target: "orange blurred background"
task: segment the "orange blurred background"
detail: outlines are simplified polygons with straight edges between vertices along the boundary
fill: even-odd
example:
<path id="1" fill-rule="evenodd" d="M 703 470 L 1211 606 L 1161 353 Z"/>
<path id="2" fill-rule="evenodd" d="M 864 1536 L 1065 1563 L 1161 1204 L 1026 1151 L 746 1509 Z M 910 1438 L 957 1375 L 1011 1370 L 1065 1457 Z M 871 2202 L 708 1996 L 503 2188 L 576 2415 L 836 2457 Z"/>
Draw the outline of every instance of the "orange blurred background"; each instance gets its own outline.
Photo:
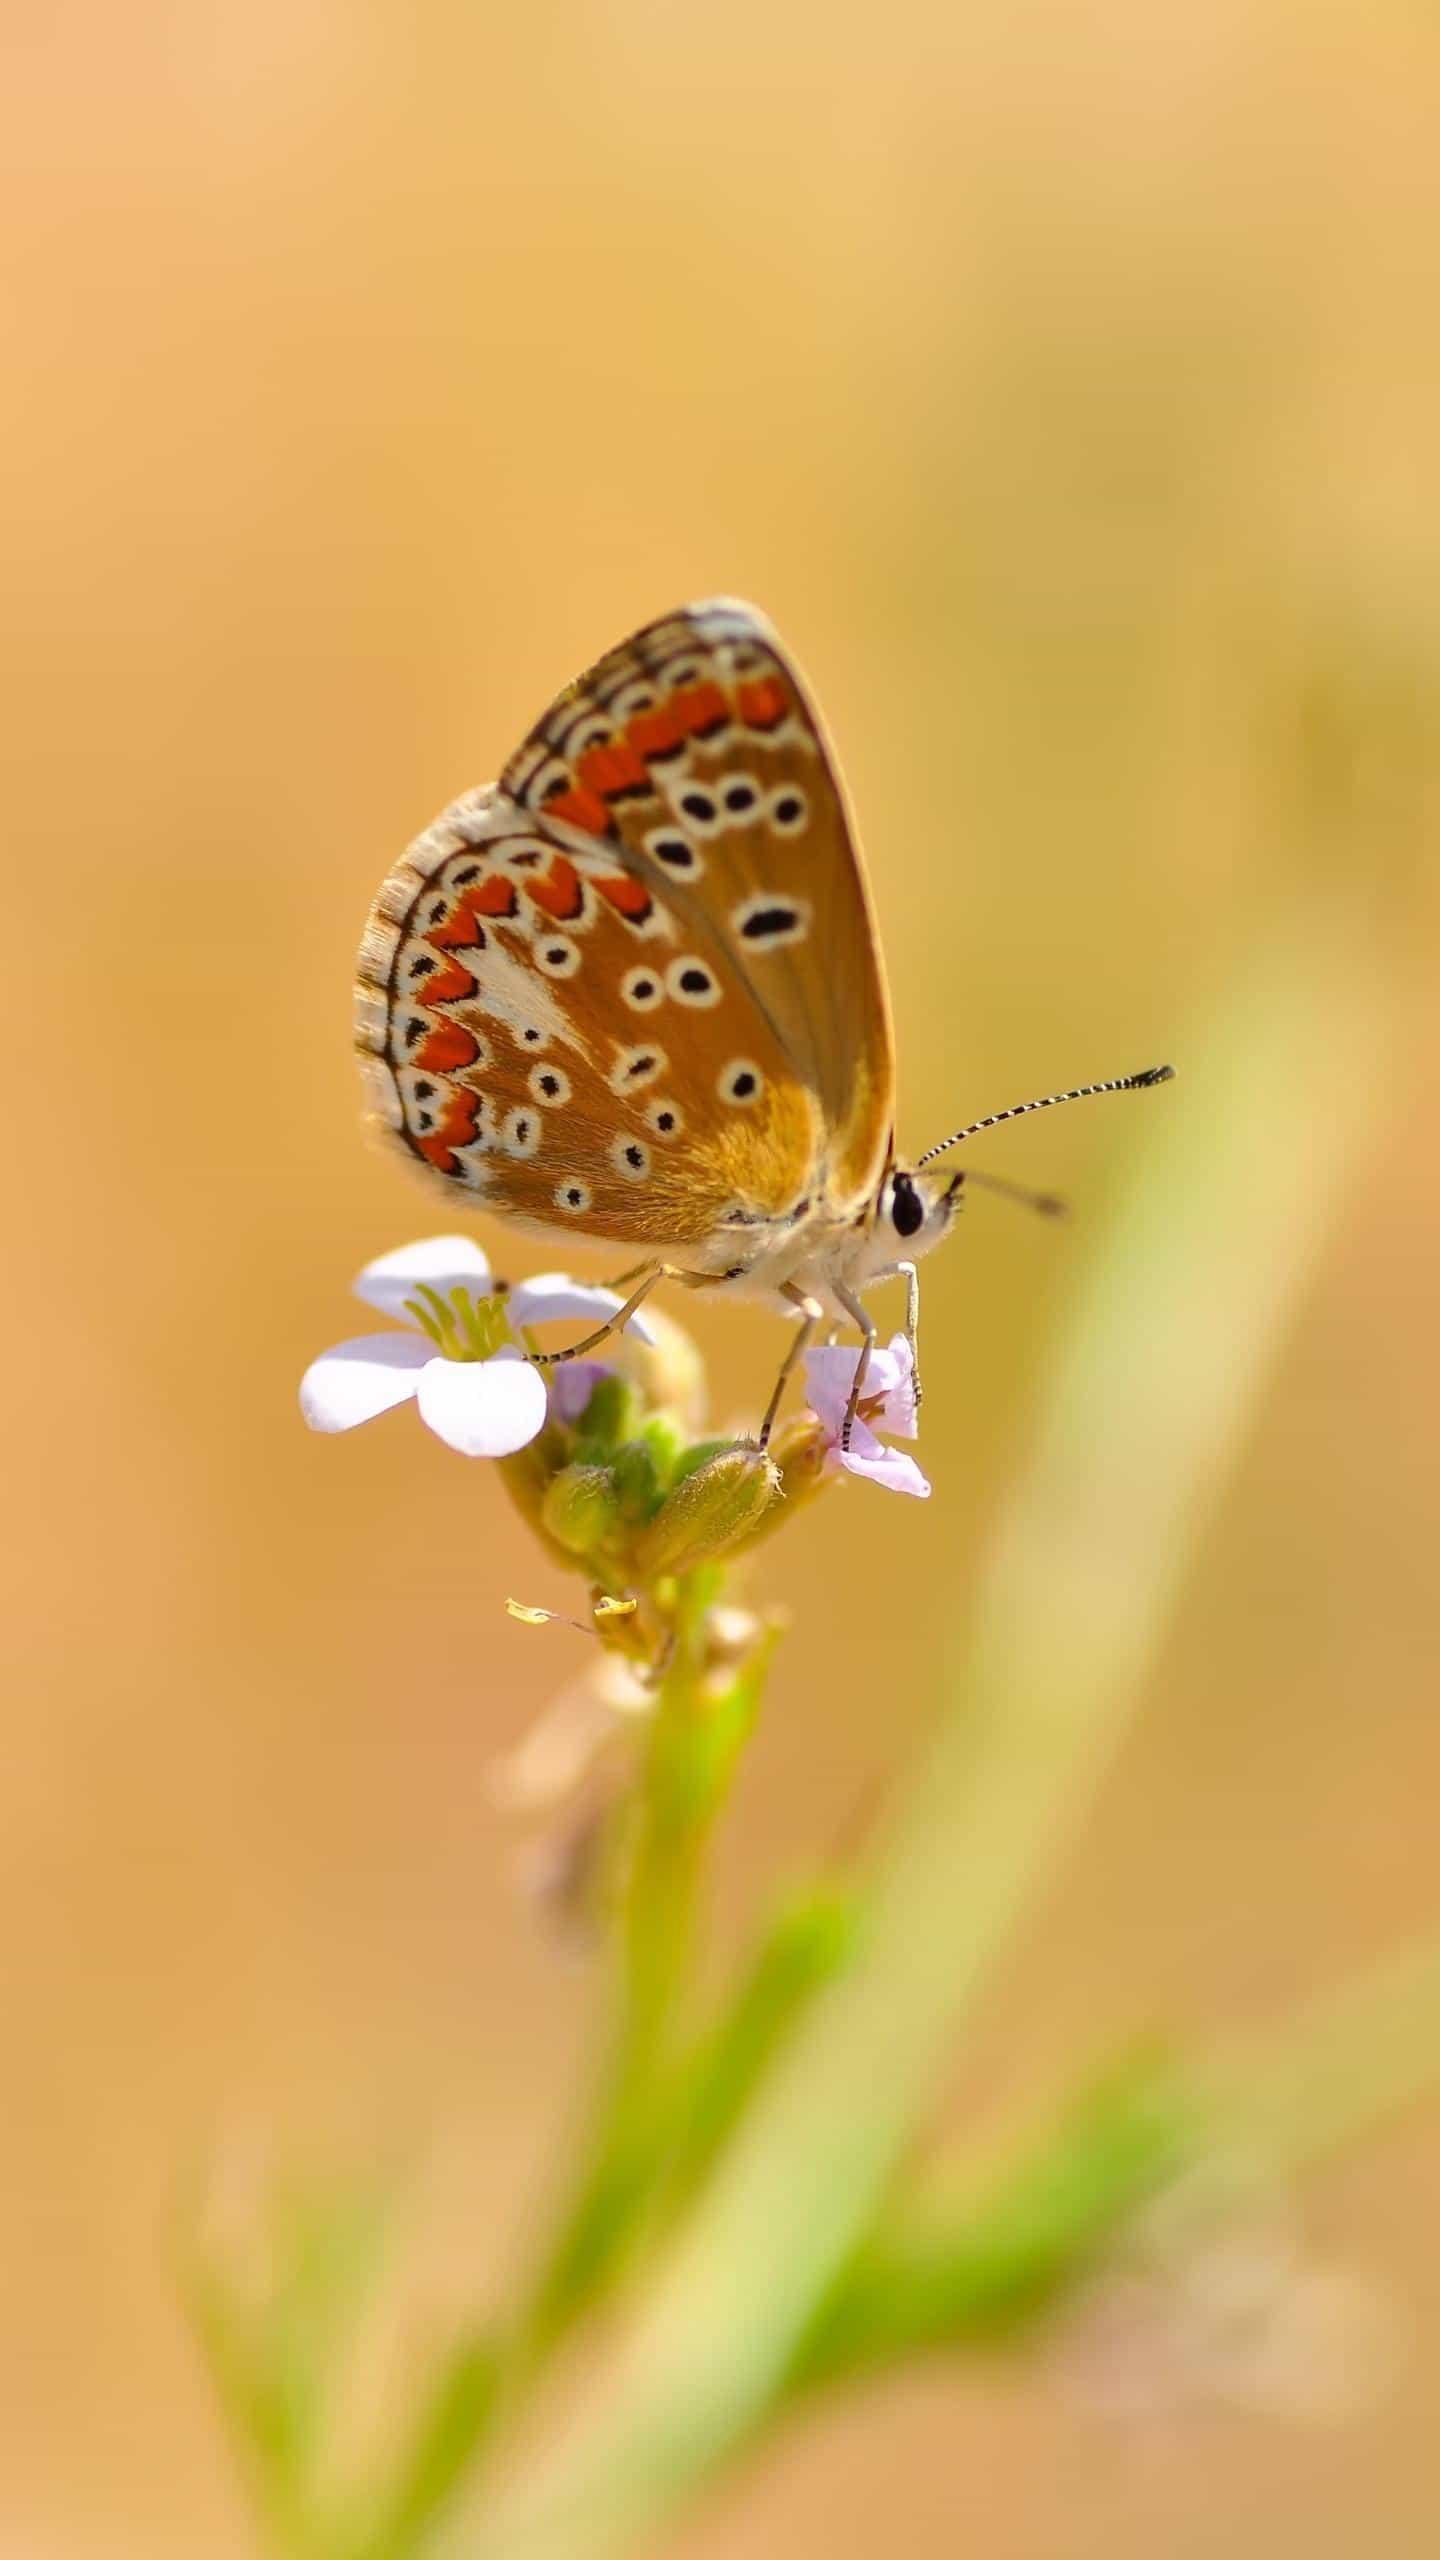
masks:
<path id="1" fill-rule="evenodd" d="M 380 872 L 443 801 L 493 772 L 562 679 L 637 622 L 694 593 L 754 596 L 800 653 L 839 739 L 869 851 L 901 1028 L 903 1142 L 918 1147 L 970 1113 L 1167 1054 L 1276 910 L 1347 868 L 1388 917 L 1404 1071 L 1385 1136 L 1323 1265 L 1141 1726 L 1086 1841 L 1011 1965 L 965 2089 L 1036 2098 L 1150 2022 L 1193 2037 L 1277 2011 L 1434 1919 L 1440 1041 L 1432 1017 L 1440 536 L 1440 37 L 1419 11 L 1354 5 L 794 6 L 292 0 L 113 10 L 89 0 L 15 28 L 8 79 L 18 394 L 8 478 L 10 830 L 26 997 L 10 1235 L 9 1716 L 0 1818 L 8 2094 L 0 2130 L 0 2554 L 22 2560 L 244 2555 L 258 2547 L 175 2296 L 165 2222 L 179 2182 L 213 2142 L 323 2160 L 412 2159 L 411 2321 L 502 2278 L 574 2103 L 594 1992 L 535 1926 L 488 1770 L 577 1664 L 575 1640 L 507 1622 L 502 1595 L 565 1602 L 497 1492 L 399 1415 L 339 1443 L 305 1435 L 294 1385 L 313 1352 L 364 1323 L 346 1288 L 364 1258 L 455 1219 L 362 1142 L 347 1020 L 353 943 Z M 1415 2120 L 1328 2176 L 1308 2200 L 1311 2228 L 1394 2297 L 1410 2348 L 1378 2406 L 1323 2432 L 1201 2411 L 1134 2433 L 1075 2408 L 1034 2368 L 943 2368 L 826 2410 L 673 2538 L 685 2560 L 949 2553 L 979 2533 L 991 2558 L 1428 2551 L 1439 2533 L 1440 2201 L 1433 2128 Z M 870 1799 L 933 1698 L 934 1661 L 1024 1417 L 1028 1375 L 1124 1136 L 1124 1104 L 1015 1133 L 986 1160 L 1076 1194 L 1082 1214 L 1060 1235 L 980 1201 L 928 1283 L 927 1459 L 938 1495 L 923 1511 L 851 1484 L 765 1552 L 756 1585 L 796 1617 L 721 1864 L 722 1928 Z M 774 1341 L 762 1312 L 700 1311 L 724 1413 L 754 1399 Z M 1256 1095 L 1282 1149 L 1304 1093 Z M 544 1258 L 484 1230 L 505 1269 Z"/>

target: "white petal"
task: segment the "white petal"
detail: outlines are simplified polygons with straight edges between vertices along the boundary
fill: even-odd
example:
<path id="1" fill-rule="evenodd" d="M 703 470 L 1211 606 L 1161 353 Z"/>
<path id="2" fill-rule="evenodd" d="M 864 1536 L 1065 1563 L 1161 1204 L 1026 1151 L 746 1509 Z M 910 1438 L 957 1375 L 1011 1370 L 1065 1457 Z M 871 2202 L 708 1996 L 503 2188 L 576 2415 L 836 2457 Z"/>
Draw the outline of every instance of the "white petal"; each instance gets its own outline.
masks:
<path id="1" fill-rule="evenodd" d="M 804 1354 L 807 1401 L 828 1431 L 838 1434 L 843 1425 L 859 1356 L 859 1347 L 851 1344 L 813 1347 Z"/>
<path id="2" fill-rule="evenodd" d="M 514 1286 L 506 1307 L 513 1324 L 528 1325 L 562 1319 L 596 1325 L 617 1311 L 624 1301 L 617 1292 L 580 1283 L 562 1272 L 541 1274 Z M 656 1336 L 638 1312 L 628 1320 L 624 1330 L 653 1345 Z"/>
<path id="3" fill-rule="evenodd" d="M 416 1284 L 422 1282 L 442 1296 L 459 1283 L 474 1297 L 485 1296 L 493 1285 L 487 1257 L 474 1239 L 464 1236 L 439 1236 L 414 1242 L 368 1262 L 353 1284 L 354 1295 L 385 1313 L 414 1324 L 406 1312 L 406 1301 L 416 1296 Z"/>
<path id="4" fill-rule="evenodd" d="M 429 1345 L 421 1339 L 403 1334 L 382 1334 L 345 1341 L 319 1356 L 306 1371 L 300 1385 L 301 1410 L 308 1425 L 318 1431 L 340 1432 L 373 1418 L 416 1395 L 420 1372 L 431 1355 Z"/>
<path id="5" fill-rule="evenodd" d="M 863 1420 L 857 1415 L 848 1450 L 833 1442 L 829 1452 L 830 1465 L 879 1484 L 886 1489 L 920 1498 L 928 1498 L 932 1488 L 913 1458 L 884 1444 Z"/>
<path id="6" fill-rule="evenodd" d="M 848 1473 L 874 1481 L 886 1489 L 920 1498 L 928 1498 L 932 1489 L 915 1460 L 909 1454 L 877 1442 L 868 1450 L 858 1445 L 859 1427 L 857 1423 L 849 1451 L 841 1454 L 840 1463 Z"/>
<path id="7" fill-rule="evenodd" d="M 417 1399 L 421 1417 L 437 1435 L 460 1454 L 473 1457 L 501 1457 L 523 1448 L 536 1438 L 547 1418 L 548 1394 L 542 1373 L 512 1352 L 481 1362 L 458 1362 L 432 1357 L 421 1372 Z"/>

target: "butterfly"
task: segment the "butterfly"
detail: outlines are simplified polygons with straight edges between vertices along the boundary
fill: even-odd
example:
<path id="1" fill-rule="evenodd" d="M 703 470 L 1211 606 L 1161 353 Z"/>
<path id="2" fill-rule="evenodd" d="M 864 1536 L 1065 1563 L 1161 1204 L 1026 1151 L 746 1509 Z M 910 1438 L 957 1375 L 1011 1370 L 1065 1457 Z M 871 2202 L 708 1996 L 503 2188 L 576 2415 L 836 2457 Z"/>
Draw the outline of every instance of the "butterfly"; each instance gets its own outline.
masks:
<path id="1" fill-rule="evenodd" d="M 660 1280 L 778 1294 L 800 1317 L 760 1430 L 767 1439 L 789 1375 L 818 1324 L 850 1319 L 861 1333 L 848 1419 L 853 1422 L 876 1330 L 862 1293 L 881 1278 L 904 1277 L 912 1356 L 918 1319 L 917 1262 L 951 1227 L 966 1176 L 925 1170 L 947 1148 L 1030 1109 L 1166 1080 L 1168 1067 L 1046 1096 L 970 1124 L 907 1166 L 894 1149 L 895 1068 L 891 1013 L 874 912 L 836 761 L 794 664 L 763 614 L 735 599 L 689 605 L 641 629 L 565 688 L 492 784 L 463 794 L 412 843 L 381 885 L 360 946 L 354 1020 L 373 1115 L 414 1164 L 520 1227 L 636 1249 L 619 1325 Z M 593 1350 L 609 1326 L 549 1358 Z"/>

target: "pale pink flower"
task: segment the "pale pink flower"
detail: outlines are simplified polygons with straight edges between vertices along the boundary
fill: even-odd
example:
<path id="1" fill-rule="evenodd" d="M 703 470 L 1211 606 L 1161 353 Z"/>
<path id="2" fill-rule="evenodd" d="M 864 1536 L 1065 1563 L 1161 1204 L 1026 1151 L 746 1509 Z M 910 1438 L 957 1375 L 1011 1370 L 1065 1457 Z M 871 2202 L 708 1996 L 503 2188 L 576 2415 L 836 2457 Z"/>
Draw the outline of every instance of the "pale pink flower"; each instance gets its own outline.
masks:
<path id="1" fill-rule="evenodd" d="M 829 1467 L 872 1480 L 893 1491 L 926 1499 L 932 1488 L 913 1457 L 885 1445 L 874 1426 L 905 1439 L 917 1437 L 917 1404 L 912 1353 L 905 1337 L 897 1333 L 887 1348 L 875 1347 L 869 1361 L 847 1449 L 844 1443 L 844 1424 L 859 1352 L 850 1344 L 809 1349 L 804 1361 L 808 1402 L 825 1430 Z"/>

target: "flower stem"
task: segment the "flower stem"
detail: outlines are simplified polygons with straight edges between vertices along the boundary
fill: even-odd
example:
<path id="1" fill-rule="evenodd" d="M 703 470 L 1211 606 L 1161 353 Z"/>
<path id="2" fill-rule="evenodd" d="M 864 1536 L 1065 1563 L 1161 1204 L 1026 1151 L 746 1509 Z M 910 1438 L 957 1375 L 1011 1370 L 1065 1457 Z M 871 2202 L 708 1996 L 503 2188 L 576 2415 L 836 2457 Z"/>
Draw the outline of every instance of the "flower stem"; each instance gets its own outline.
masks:
<path id="1" fill-rule="evenodd" d="M 576 2185 L 545 2259 L 525 2326 L 531 2354 L 543 2351 L 589 2307 L 625 2257 L 658 2179 L 665 2176 L 674 2111 L 671 2085 L 678 2075 L 704 1850 L 759 1704 L 774 1644 L 764 1640 L 733 1679 L 708 1692 L 706 1666 L 709 1617 L 721 1594 L 722 1570 L 712 1564 L 687 1577 L 677 1609 L 675 1642 L 647 1732 L 617 1913 L 617 1985 L 601 2091 Z"/>

